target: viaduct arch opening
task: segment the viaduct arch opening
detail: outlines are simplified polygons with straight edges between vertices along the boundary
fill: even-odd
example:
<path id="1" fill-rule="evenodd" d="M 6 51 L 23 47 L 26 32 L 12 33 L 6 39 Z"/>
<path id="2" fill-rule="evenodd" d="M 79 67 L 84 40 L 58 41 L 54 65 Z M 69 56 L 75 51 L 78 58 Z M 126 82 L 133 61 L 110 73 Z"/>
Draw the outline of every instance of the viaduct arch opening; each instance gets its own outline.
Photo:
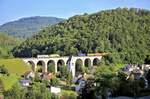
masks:
<path id="1" fill-rule="evenodd" d="M 56 68 L 55 67 L 56 63 L 55 65 L 55 61 L 51 60 L 50 59 L 47 63 L 47 71 L 53 73 L 55 73 Z"/>
<path id="2" fill-rule="evenodd" d="M 65 64 L 64 60 L 61 59 L 57 61 L 57 71 L 60 71 L 62 66 L 65 66 Z"/>
<path id="3" fill-rule="evenodd" d="M 34 71 L 36 71 L 35 68 L 35 63 L 33 61 L 29 61 L 27 62 L 31 67 L 32 71 L 36 72 Z"/>
<path id="4" fill-rule="evenodd" d="M 77 59 L 75 63 L 75 75 L 77 75 L 83 72 L 83 61 L 81 59 Z"/>
<path id="5" fill-rule="evenodd" d="M 100 62 L 101 61 L 97 58 L 94 58 L 93 61 L 93 66 L 98 66 Z"/>
<path id="6" fill-rule="evenodd" d="M 84 63 L 86 64 L 84 64 L 86 68 L 87 67 L 91 67 L 92 63 L 91 65 L 91 59 L 87 58 L 87 60 L 86 58 Z"/>
<path id="7" fill-rule="evenodd" d="M 41 60 L 37 62 L 37 71 L 40 72 L 44 72 L 45 66 L 45 62 Z"/>

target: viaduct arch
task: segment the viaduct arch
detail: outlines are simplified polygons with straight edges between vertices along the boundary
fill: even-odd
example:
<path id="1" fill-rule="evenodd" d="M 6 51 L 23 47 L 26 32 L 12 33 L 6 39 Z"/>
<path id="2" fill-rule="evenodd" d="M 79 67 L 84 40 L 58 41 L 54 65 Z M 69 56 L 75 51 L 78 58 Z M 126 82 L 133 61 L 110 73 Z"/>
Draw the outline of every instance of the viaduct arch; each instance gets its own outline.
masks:
<path id="1" fill-rule="evenodd" d="M 42 72 L 47 72 L 48 65 L 49 66 L 54 66 L 55 68 L 55 72 L 56 74 L 59 70 L 60 65 L 61 66 L 65 66 L 65 64 L 71 73 L 72 71 L 72 76 L 74 77 L 77 70 L 79 65 L 77 62 L 80 61 L 82 63 L 81 66 L 90 67 L 97 65 L 98 65 L 98 64 L 102 58 L 102 55 L 99 55 L 95 56 L 72 56 L 72 57 L 69 63 L 68 62 L 68 61 L 70 57 L 66 56 L 67 57 L 48 57 L 32 58 L 23 58 L 22 60 L 26 63 L 31 65 L 32 66 L 32 70 L 35 72 L 37 71 L 37 67 L 40 62 L 42 66 Z"/>

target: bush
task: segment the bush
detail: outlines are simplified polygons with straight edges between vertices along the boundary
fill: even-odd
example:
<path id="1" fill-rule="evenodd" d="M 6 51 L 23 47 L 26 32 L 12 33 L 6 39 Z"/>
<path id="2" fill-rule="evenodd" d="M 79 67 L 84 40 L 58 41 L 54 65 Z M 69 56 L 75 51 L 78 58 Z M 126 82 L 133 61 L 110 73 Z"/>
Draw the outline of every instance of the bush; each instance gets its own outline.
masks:
<path id="1" fill-rule="evenodd" d="M 66 81 L 68 85 L 71 85 L 72 83 L 72 73 L 70 72 L 68 72 L 68 74 L 66 78 Z"/>
<path id="2" fill-rule="evenodd" d="M 2 79 L 0 79 L 0 93 L 4 91 L 4 85 Z"/>
<path id="3" fill-rule="evenodd" d="M 5 99 L 51 99 L 51 94 L 47 88 L 46 88 L 45 84 L 38 83 L 34 83 L 31 87 L 27 88 L 24 88 L 18 83 L 14 85 L 13 88 L 7 91 L 4 91 L 4 93 Z"/>
<path id="4" fill-rule="evenodd" d="M 49 65 L 47 69 L 49 73 L 50 72 L 55 73 L 55 66 L 51 65 Z"/>
<path id="5" fill-rule="evenodd" d="M 60 69 L 60 77 L 65 77 L 66 78 L 68 74 L 67 66 L 61 66 Z"/>
<path id="6" fill-rule="evenodd" d="M 42 72 L 42 68 L 38 68 L 37 71 L 38 72 Z"/>
<path id="7" fill-rule="evenodd" d="M 36 72 L 35 74 L 34 81 L 37 82 L 41 82 L 42 80 Z"/>
<path id="8" fill-rule="evenodd" d="M 59 95 L 53 94 L 51 95 L 51 99 L 60 99 Z"/>
<path id="9" fill-rule="evenodd" d="M 58 86 L 59 84 L 59 79 L 55 77 L 50 80 L 50 85 L 54 86 Z"/>
<path id="10" fill-rule="evenodd" d="M 9 75 L 7 68 L 3 67 L 5 66 L 3 65 L 1 66 L 0 67 L 0 73 L 3 74 L 8 74 Z"/>
<path id="11" fill-rule="evenodd" d="M 62 94 L 62 98 L 65 99 L 77 99 L 77 94 L 75 92 L 67 90 L 63 90 Z"/>
<path id="12" fill-rule="evenodd" d="M 82 66 L 81 71 L 81 73 L 88 73 L 88 70 L 90 70 L 89 67 L 86 67 Z"/>

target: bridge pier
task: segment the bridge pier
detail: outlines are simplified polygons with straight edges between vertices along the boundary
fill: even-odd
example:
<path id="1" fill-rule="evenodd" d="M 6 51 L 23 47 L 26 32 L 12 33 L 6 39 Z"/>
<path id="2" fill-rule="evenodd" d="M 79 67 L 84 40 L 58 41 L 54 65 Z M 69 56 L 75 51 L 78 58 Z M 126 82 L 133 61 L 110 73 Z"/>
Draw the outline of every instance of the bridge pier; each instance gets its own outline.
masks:
<path id="1" fill-rule="evenodd" d="M 44 68 L 43 72 L 47 72 L 47 64 L 46 63 L 44 67 L 43 70 Z"/>
<path id="2" fill-rule="evenodd" d="M 37 66 L 38 65 L 33 65 L 35 66 L 32 66 L 33 71 L 36 72 Z"/>
<path id="3" fill-rule="evenodd" d="M 58 70 L 57 66 L 57 62 L 59 61 L 54 61 L 55 63 L 55 73 L 57 73 L 57 68 Z"/>

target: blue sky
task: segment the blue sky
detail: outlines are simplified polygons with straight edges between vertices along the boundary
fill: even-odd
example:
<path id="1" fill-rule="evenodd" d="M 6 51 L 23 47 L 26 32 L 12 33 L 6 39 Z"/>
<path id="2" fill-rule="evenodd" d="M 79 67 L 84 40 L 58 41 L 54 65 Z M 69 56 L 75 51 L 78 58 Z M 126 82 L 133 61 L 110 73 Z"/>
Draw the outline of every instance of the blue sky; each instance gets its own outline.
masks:
<path id="1" fill-rule="evenodd" d="M 150 0 L 0 0 L 0 25 L 6 22 L 16 20 L 23 17 L 38 16 L 51 16 L 64 18 L 68 18 L 77 14 L 90 13 L 94 13 L 103 10 L 108 9 L 112 9 L 116 8 L 121 7 L 121 8 L 126 7 L 130 8 L 131 7 L 141 8 L 148 9 L 150 10 Z"/>

